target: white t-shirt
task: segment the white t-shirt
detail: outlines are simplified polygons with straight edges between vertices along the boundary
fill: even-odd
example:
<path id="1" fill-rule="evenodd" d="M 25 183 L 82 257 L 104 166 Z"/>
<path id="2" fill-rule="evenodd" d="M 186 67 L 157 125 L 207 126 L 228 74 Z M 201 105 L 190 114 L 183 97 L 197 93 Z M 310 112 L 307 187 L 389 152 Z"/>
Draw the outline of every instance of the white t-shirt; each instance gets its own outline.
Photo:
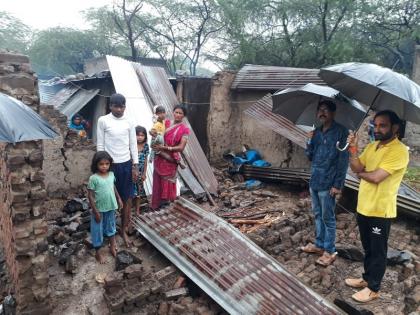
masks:
<path id="1" fill-rule="evenodd" d="M 108 115 L 102 116 L 98 119 L 97 132 L 97 151 L 105 151 L 109 153 L 113 159 L 115 163 L 123 163 L 132 160 L 134 164 L 138 164 L 137 140 L 134 126 L 124 114 L 120 119 L 110 113 Z"/>

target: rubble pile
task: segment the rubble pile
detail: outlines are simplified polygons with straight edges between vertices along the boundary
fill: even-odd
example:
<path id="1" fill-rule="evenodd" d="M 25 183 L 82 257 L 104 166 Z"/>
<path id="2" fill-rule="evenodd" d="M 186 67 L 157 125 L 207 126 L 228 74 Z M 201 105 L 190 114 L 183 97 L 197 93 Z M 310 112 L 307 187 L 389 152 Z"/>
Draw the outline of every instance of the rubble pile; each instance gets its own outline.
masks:
<path id="1" fill-rule="evenodd" d="M 193 298 L 187 285 L 189 281 L 172 265 L 166 267 L 156 272 L 153 267 L 148 269 L 143 267 L 141 260 L 137 259 L 136 256 L 126 251 L 122 251 L 118 253 L 116 264 L 116 270 L 104 278 L 104 298 L 111 314 L 136 313 L 136 309 L 146 310 L 151 314 L 167 315 L 184 314 L 189 313 L 203 315 L 212 315 L 221 314 L 222 310 L 209 298 L 204 293 L 197 298 Z"/>
<path id="2" fill-rule="evenodd" d="M 58 258 L 59 264 L 64 266 L 66 272 L 72 274 L 77 272 L 77 256 L 85 247 L 90 245 L 90 239 L 88 235 L 91 217 L 89 205 L 86 199 L 74 198 L 67 202 L 63 210 L 64 215 L 59 217 L 55 220 L 49 222 L 48 235 L 47 239 L 49 244 L 49 249 L 51 253 Z"/>
<path id="3" fill-rule="evenodd" d="M 314 221 L 310 198 L 306 191 L 294 191 L 289 187 L 284 188 L 268 185 L 250 190 L 246 189 L 244 183 L 222 171 L 216 170 L 221 190 L 219 203 L 220 209 L 217 214 L 231 223 L 258 245 L 270 254 L 306 284 L 316 291 L 332 301 L 339 299 L 361 311 L 360 305 L 355 305 L 350 296 L 357 291 L 345 286 L 344 279 L 350 276 L 361 276 L 363 269 L 363 252 L 360 240 L 355 214 L 338 206 L 336 241 L 338 257 L 334 264 L 326 268 L 320 266 L 315 263 L 318 256 L 301 252 L 300 247 L 314 240 Z M 381 299 L 374 301 L 363 307 L 376 314 L 408 314 L 420 310 L 420 249 L 419 245 L 420 229 L 415 223 L 402 217 L 392 224 L 389 243 L 388 266 L 383 282 Z"/>

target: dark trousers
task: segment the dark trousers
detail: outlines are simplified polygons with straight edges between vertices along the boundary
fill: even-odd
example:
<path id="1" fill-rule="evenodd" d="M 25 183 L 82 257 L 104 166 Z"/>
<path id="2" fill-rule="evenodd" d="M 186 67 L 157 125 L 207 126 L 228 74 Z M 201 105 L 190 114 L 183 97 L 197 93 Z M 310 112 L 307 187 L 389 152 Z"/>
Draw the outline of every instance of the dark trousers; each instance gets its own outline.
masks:
<path id="1" fill-rule="evenodd" d="M 376 217 L 369 217 L 359 214 L 358 213 L 357 219 L 362 245 L 365 253 L 364 262 L 364 273 L 362 276 L 364 280 L 368 283 L 368 288 L 375 292 L 379 291 L 381 282 L 385 272 L 387 261 L 388 238 L 392 219 Z"/>

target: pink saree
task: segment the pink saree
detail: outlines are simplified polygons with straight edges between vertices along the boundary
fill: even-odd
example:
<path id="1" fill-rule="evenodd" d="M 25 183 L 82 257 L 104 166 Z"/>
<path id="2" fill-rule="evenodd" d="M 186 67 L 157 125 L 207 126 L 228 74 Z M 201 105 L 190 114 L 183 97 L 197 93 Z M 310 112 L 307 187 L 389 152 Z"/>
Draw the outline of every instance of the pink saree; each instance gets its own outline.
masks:
<path id="1" fill-rule="evenodd" d="M 168 161 L 158 155 L 156 155 L 154 162 L 153 182 L 152 201 L 152 208 L 157 209 L 163 201 L 174 201 L 176 198 L 176 184 L 177 164 Z M 183 122 L 171 125 L 171 121 L 167 120 L 165 122 L 165 129 L 164 137 L 165 145 L 170 146 L 178 146 L 183 137 L 188 137 L 190 130 Z M 179 152 L 171 152 L 167 151 L 175 160 L 179 160 L 180 156 Z"/>

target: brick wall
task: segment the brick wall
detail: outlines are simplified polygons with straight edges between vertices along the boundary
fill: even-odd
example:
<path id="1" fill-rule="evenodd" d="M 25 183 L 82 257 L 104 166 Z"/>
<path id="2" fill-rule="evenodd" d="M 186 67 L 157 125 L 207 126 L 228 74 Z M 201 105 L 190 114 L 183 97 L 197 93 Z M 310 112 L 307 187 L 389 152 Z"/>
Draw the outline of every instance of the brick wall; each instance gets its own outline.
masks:
<path id="1" fill-rule="evenodd" d="M 43 314 L 48 313 L 48 264 L 47 223 L 44 218 L 45 212 L 44 204 L 46 196 L 43 171 L 43 148 L 42 141 L 28 141 L 15 144 L 1 144 L 0 166 L 1 198 L 2 202 L 0 208 L 0 240 L 4 246 L 4 250 L 10 282 L 17 301 L 19 314 Z M 37 112 L 39 108 L 39 99 L 37 89 L 37 77 L 31 69 L 28 58 L 22 55 L 5 52 L 0 52 L 0 91 L 19 99 Z"/>

